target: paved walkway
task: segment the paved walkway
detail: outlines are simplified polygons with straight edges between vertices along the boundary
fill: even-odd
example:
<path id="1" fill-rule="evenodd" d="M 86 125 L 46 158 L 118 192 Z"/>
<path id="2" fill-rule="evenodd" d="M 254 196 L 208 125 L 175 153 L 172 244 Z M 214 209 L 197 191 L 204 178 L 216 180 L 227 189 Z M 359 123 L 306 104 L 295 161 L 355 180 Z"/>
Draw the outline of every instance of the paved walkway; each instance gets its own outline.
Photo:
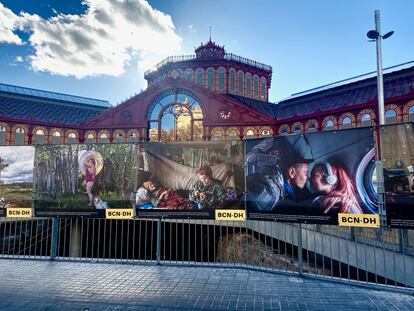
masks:
<path id="1" fill-rule="evenodd" d="M 137 310 L 165 311 L 171 310 L 326 310 L 413 310 L 414 297 L 409 295 L 370 289 L 312 279 L 239 269 L 192 267 L 150 266 L 97 263 L 0 259 L 0 310 L 81 310 Z"/>

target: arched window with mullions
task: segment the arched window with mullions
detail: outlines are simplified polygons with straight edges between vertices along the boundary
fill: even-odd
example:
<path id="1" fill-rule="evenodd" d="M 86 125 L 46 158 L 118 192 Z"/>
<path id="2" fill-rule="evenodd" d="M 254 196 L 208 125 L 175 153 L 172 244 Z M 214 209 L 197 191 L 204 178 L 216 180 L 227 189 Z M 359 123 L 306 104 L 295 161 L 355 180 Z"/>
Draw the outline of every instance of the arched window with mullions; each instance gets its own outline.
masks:
<path id="1" fill-rule="evenodd" d="M 361 120 L 361 126 L 363 127 L 367 126 L 371 126 L 371 118 L 370 114 L 366 113 L 367 114 L 362 115 Z"/>
<path id="2" fill-rule="evenodd" d="M 395 110 L 391 109 L 385 112 L 385 123 L 388 124 L 392 124 L 396 123 L 397 114 Z"/>
<path id="3" fill-rule="evenodd" d="M 254 89 L 254 96 L 256 99 L 259 95 L 259 78 L 256 76 L 255 75 L 253 79 L 254 83 L 253 81 L 254 86 L 253 91 Z"/>
<path id="4" fill-rule="evenodd" d="M 196 71 L 196 83 L 200 85 L 203 85 L 203 76 L 204 70 L 202 68 L 198 68 Z"/>
<path id="5" fill-rule="evenodd" d="M 267 79 L 263 78 L 261 80 L 261 97 L 262 99 L 266 99 L 267 91 L 267 87 L 266 80 Z"/>
<path id="6" fill-rule="evenodd" d="M 208 69 L 207 72 L 207 85 L 210 90 L 214 90 L 214 70 L 212 69 Z"/>
<path id="7" fill-rule="evenodd" d="M 231 68 L 233 69 L 230 69 L 230 76 L 229 80 L 230 91 L 231 93 L 235 93 L 235 89 L 236 85 L 235 86 L 236 73 L 235 69 Z"/>
<path id="8" fill-rule="evenodd" d="M 244 94 L 244 74 L 241 70 L 238 74 L 238 94 L 243 96 Z"/>
<path id="9" fill-rule="evenodd" d="M 226 72 L 224 68 L 220 68 L 219 70 L 218 68 L 218 86 L 219 92 L 224 92 L 225 90 L 225 74 Z"/>
<path id="10" fill-rule="evenodd" d="M 250 74 L 248 74 L 250 73 L 246 74 L 246 96 L 251 96 L 251 81 L 252 79 Z"/>
<path id="11" fill-rule="evenodd" d="M 148 136 L 151 141 L 198 141 L 203 139 L 203 113 L 198 99 L 192 94 L 185 90 L 179 90 L 175 91 L 171 90 L 163 93 L 152 101 L 148 113 L 149 131 Z"/>

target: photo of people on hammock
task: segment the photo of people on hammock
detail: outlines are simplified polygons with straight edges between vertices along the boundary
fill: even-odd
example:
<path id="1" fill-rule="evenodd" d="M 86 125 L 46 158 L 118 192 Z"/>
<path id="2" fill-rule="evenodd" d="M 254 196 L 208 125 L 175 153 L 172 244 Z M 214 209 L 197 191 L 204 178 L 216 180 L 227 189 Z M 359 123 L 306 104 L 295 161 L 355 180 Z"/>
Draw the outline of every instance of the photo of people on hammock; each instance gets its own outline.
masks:
<path id="1" fill-rule="evenodd" d="M 208 142 L 201 143 L 173 143 L 169 144 L 155 143 L 146 143 L 140 144 L 138 157 L 142 164 L 137 173 L 137 189 L 135 195 L 135 205 L 138 210 L 149 210 L 153 212 L 157 210 L 184 211 L 210 211 L 223 208 L 240 208 L 240 199 L 243 193 L 244 186 L 243 161 L 243 146 L 241 142 L 234 143 L 228 142 Z"/>

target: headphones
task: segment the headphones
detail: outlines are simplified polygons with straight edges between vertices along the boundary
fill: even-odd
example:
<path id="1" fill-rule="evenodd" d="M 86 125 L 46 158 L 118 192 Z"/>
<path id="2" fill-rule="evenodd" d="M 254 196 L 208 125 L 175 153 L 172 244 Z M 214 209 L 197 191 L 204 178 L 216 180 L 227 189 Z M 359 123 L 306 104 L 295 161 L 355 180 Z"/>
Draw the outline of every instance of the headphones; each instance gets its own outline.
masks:
<path id="1" fill-rule="evenodd" d="M 327 162 L 325 162 L 324 165 L 326 169 L 327 173 L 327 175 L 325 179 L 327 184 L 331 185 L 335 185 L 337 183 L 338 179 L 338 178 L 333 172 L 331 165 Z"/>

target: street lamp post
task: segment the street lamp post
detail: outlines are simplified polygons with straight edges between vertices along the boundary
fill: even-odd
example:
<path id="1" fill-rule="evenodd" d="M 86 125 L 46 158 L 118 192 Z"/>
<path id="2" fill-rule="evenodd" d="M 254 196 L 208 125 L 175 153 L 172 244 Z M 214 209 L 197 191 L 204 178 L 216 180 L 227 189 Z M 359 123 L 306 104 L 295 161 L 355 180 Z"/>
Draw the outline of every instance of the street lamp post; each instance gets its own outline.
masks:
<path id="1" fill-rule="evenodd" d="M 391 37 L 394 32 L 392 30 L 384 35 L 381 35 L 380 15 L 380 10 L 375 10 L 375 30 L 368 31 L 367 36 L 371 42 L 376 42 L 377 68 L 378 109 L 378 113 L 379 127 L 376 128 L 376 160 L 376 169 L 379 200 L 379 212 L 380 216 L 385 216 L 384 184 L 384 183 L 381 142 L 381 126 L 385 124 L 384 99 L 383 79 L 382 60 L 382 55 L 381 40 Z"/>

